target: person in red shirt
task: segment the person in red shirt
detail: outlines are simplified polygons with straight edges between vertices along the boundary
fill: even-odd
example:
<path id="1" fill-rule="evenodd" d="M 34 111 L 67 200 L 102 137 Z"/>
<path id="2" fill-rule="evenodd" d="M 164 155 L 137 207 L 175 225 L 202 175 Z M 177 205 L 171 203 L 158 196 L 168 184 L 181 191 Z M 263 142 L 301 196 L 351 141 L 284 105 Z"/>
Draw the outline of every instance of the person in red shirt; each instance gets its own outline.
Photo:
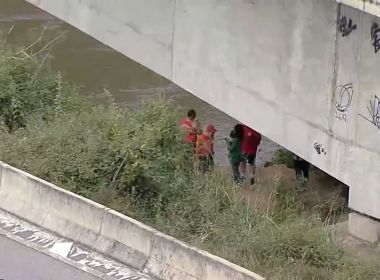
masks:
<path id="1" fill-rule="evenodd" d="M 214 136 L 217 131 L 215 127 L 210 124 L 206 128 L 202 134 L 198 135 L 195 150 L 195 155 L 197 170 L 202 173 L 207 173 L 205 172 L 211 171 L 214 165 Z"/>
<path id="2" fill-rule="evenodd" d="M 244 137 L 241 146 L 242 151 L 245 157 L 246 161 L 242 163 L 241 167 L 243 175 L 248 173 L 248 175 L 250 180 L 250 184 L 254 186 L 255 178 L 254 180 L 255 170 L 255 162 L 257 151 L 261 141 L 261 135 L 256 131 L 252 129 L 245 125 L 244 126 Z M 248 163 L 248 167 L 247 169 L 247 165 Z"/>
<path id="3" fill-rule="evenodd" d="M 181 128 L 183 129 L 185 136 L 185 141 L 195 147 L 195 146 L 197 140 L 197 136 L 200 131 L 199 129 L 199 125 L 196 114 L 195 110 L 191 109 L 190 109 L 187 114 L 187 118 L 184 118 L 181 122 Z"/>

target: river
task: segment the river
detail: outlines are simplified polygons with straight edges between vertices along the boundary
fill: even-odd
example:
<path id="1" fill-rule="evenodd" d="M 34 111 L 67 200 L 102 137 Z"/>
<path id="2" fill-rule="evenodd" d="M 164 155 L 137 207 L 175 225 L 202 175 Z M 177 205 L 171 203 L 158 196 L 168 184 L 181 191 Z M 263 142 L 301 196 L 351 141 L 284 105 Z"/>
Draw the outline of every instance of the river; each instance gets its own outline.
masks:
<path id="1" fill-rule="evenodd" d="M 123 106 L 133 107 L 145 98 L 150 98 L 165 92 L 166 97 L 171 99 L 181 112 L 185 115 L 187 110 L 191 108 L 195 109 L 202 124 L 213 123 L 218 130 L 216 138 L 222 138 L 228 135 L 231 128 L 238 122 L 229 116 L 166 80 L 155 73 L 90 37 L 80 31 L 21 0 L 0 0 L 0 40 L 13 47 L 29 46 L 41 38 L 39 42 L 32 47 L 29 51 L 37 51 L 48 44 L 46 60 L 54 70 L 60 71 L 65 79 L 80 85 L 82 94 L 95 98 L 106 89 L 111 93 L 117 103 Z M 264 136 L 257 157 L 257 164 L 262 165 L 267 161 L 271 159 L 278 146 Z M 215 141 L 216 163 L 220 165 L 228 164 L 225 141 Z"/>

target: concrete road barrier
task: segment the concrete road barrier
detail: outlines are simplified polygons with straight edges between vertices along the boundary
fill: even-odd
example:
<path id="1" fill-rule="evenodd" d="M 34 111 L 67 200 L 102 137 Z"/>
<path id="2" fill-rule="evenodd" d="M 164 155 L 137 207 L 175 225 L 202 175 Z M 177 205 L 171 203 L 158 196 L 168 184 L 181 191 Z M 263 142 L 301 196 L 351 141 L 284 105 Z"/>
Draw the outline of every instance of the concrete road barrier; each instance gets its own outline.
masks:
<path id="1" fill-rule="evenodd" d="M 190 246 L 178 240 L 104 206 L 70 192 L 4 163 L 0 162 L 0 208 L 10 213 L 79 243 L 160 279 L 171 280 L 259 280 L 265 279 L 252 272 L 206 252 Z"/>

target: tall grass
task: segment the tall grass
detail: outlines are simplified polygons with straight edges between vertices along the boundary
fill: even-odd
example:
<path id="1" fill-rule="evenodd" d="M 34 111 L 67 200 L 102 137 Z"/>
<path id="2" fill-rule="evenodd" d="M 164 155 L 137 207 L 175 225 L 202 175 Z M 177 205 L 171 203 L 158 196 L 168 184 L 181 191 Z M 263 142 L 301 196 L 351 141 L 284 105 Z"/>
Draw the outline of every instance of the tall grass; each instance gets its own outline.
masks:
<path id="1" fill-rule="evenodd" d="M 192 169 L 190 152 L 183 142 L 178 126 L 178 116 L 171 103 L 162 98 L 142 104 L 138 110 L 131 111 L 108 104 L 100 106 L 81 99 L 75 88 L 63 82 L 60 75 L 52 73 L 47 69 L 40 69 L 40 64 L 34 58 L 17 56 L 3 51 L 0 60 L 8 63 L 0 65 L 0 100 L 2 107 L 0 111 L 0 159 L 72 191 L 90 198 L 149 224 L 163 231 L 245 267 L 274 279 L 380 279 L 380 272 L 378 266 L 355 259 L 335 243 L 330 233 L 316 214 L 306 218 L 302 213 L 302 207 L 291 189 L 285 186 L 280 178 L 274 178 L 273 207 L 261 211 L 252 209 L 244 199 L 239 189 L 233 188 L 229 175 L 219 171 L 205 175 L 195 174 Z M 35 74 L 44 70 L 44 76 Z M 19 112 L 15 114 L 14 103 Z M 15 76 L 13 69 L 17 69 Z"/>

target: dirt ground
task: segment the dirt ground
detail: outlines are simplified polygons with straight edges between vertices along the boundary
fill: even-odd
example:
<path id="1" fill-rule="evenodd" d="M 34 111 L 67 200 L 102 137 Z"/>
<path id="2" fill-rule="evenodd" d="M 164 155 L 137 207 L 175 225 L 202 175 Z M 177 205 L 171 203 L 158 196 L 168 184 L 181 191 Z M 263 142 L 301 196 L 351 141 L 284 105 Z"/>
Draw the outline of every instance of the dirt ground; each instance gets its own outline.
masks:
<path id="1" fill-rule="evenodd" d="M 326 223 L 334 223 L 346 220 L 347 214 L 345 210 L 347 206 L 348 196 L 348 191 L 347 187 L 327 174 L 315 168 L 310 171 L 310 180 L 307 191 L 296 193 L 295 190 L 296 180 L 294 170 L 282 165 L 267 167 L 259 167 L 256 171 L 256 184 L 252 187 L 248 185 L 243 185 L 242 190 L 243 194 L 253 208 L 263 210 L 269 210 L 273 205 L 276 192 L 276 185 L 281 182 L 285 188 L 289 188 L 290 192 L 295 192 L 296 198 L 303 202 L 305 214 L 318 211 L 323 220 L 328 219 Z"/>
<path id="2" fill-rule="evenodd" d="M 348 187 L 343 184 L 329 175 L 316 168 L 310 169 L 310 181 L 307 191 L 299 193 L 295 192 L 296 179 L 294 170 L 282 165 L 267 167 L 261 167 L 256 169 L 256 184 L 252 187 L 247 184 L 243 185 L 242 190 L 244 196 L 248 201 L 252 208 L 264 211 L 269 211 L 274 206 L 276 191 L 276 180 L 282 182 L 284 187 L 289 188 L 303 204 L 305 215 L 319 213 L 321 219 L 325 221 L 333 232 L 337 242 L 343 246 L 349 252 L 361 258 L 369 258 L 378 257 L 380 252 L 380 246 L 377 244 L 371 244 L 365 241 L 360 240 L 348 233 L 347 225 L 348 213 Z"/>

